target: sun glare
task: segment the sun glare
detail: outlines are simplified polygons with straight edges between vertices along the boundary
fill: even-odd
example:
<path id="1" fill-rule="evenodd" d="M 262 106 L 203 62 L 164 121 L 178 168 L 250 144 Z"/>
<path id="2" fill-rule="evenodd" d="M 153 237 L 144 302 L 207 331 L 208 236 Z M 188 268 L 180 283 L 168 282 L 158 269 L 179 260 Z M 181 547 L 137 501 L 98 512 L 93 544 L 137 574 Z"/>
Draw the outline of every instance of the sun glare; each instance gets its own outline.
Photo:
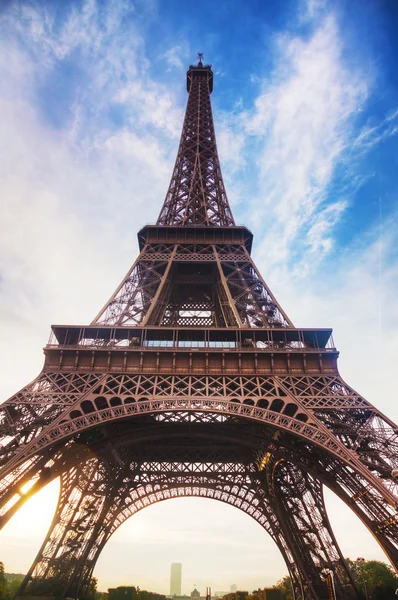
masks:
<path id="1" fill-rule="evenodd" d="M 25 504 L 4 527 L 0 534 L 0 560 L 4 562 L 7 572 L 14 572 L 25 573 L 33 561 L 40 547 L 53 518 L 59 493 L 59 480 L 57 479 L 49 484 L 25 503 Z"/>

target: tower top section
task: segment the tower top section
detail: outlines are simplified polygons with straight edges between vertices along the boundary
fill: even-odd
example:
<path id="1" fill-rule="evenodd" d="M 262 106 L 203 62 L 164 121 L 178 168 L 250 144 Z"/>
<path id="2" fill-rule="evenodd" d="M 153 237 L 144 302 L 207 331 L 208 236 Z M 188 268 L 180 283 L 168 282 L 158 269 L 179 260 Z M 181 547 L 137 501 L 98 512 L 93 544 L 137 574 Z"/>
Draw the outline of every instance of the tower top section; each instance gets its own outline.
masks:
<path id="1" fill-rule="evenodd" d="M 187 90 L 189 95 L 177 157 L 168 191 L 156 226 L 215 227 L 226 227 L 235 225 L 224 186 L 217 150 L 210 96 L 213 89 L 213 73 L 210 65 L 203 65 L 203 53 L 198 53 L 198 65 L 191 65 L 187 72 Z"/>
<path id="2" fill-rule="evenodd" d="M 207 79 L 207 83 L 209 92 L 211 94 L 213 90 L 213 73 L 210 65 L 204 65 L 202 61 L 203 57 L 203 53 L 198 53 L 198 65 L 190 65 L 190 66 L 187 72 L 187 92 L 190 92 L 192 82 L 194 78 L 198 77 Z"/>

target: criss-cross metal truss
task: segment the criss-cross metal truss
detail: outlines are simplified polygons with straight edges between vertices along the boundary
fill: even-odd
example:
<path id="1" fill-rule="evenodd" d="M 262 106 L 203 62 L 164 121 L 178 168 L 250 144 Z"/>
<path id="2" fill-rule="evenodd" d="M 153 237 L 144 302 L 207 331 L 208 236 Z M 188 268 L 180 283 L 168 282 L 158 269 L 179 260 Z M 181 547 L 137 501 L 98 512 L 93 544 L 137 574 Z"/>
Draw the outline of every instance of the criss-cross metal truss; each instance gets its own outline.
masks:
<path id="1" fill-rule="evenodd" d="M 215 233 L 215 237 L 228 239 L 237 243 L 218 244 L 179 243 L 150 243 L 154 237 L 162 237 L 164 241 L 173 236 L 173 232 L 164 229 L 147 227 L 142 234 L 142 251 L 119 287 L 92 324 L 122 326 L 154 325 L 164 327 L 176 326 L 185 327 L 292 327 L 292 323 L 279 305 L 258 271 L 251 257 L 247 246 L 252 236 L 243 228 L 235 228 L 231 231 L 218 228 Z M 184 230 L 181 237 L 196 240 L 203 238 L 211 239 L 211 230 Z"/>
<path id="2" fill-rule="evenodd" d="M 166 226 L 185 225 L 204 226 L 234 226 L 234 221 L 225 190 L 217 150 L 210 98 L 213 87 L 213 74 L 210 68 L 200 62 L 198 66 L 189 69 L 187 76 L 187 88 L 189 96 L 178 153 L 171 180 L 164 204 L 156 224 Z"/>
<path id="3" fill-rule="evenodd" d="M 19 596 L 50 596 L 57 598 L 84 598 L 99 554 L 115 530 L 129 517 L 152 503 L 178 497 L 203 497 L 224 501 L 246 512 L 265 528 L 283 556 L 292 579 L 296 600 L 323 600 L 330 597 L 325 577 L 332 571 L 339 597 L 353 599 L 359 596 L 330 527 L 322 491 L 326 485 L 352 509 L 373 534 L 393 564 L 398 565 L 397 484 L 392 472 L 398 468 L 398 427 L 344 382 L 337 371 L 337 355 L 330 329 L 296 329 L 260 275 L 251 257 L 252 233 L 234 224 L 224 189 L 217 153 L 210 101 L 213 77 L 211 68 L 200 63 L 188 69 L 188 104 L 177 160 L 167 197 L 156 225 L 144 227 L 138 234 L 140 254 L 121 285 L 89 326 L 53 326 L 41 374 L 0 407 L 0 526 L 4 525 L 31 496 L 56 477 L 61 477 L 60 499 L 52 524 L 38 555 L 19 591 Z"/>

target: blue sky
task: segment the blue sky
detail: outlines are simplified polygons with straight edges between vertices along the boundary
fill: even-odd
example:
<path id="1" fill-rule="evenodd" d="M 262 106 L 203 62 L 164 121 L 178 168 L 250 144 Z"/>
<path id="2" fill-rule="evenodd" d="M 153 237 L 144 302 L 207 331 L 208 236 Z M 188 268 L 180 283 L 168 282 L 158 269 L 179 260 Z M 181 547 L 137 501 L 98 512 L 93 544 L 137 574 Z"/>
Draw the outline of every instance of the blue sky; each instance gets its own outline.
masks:
<path id="1" fill-rule="evenodd" d="M 137 254 L 136 232 L 144 224 L 156 220 L 169 183 L 186 105 L 185 72 L 201 50 L 216 74 L 212 102 L 224 179 L 236 221 L 251 228 L 255 235 L 253 256 L 273 291 L 296 326 L 333 326 L 343 378 L 389 416 L 398 419 L 395 377 L 398 342 L 398 256 L 397 247 L 398 93 L 397 50 L 398 5 L 395 0 L 309 0 L 263 1 L 100 0 L 30 2 L 2 2 L 0 46 L 0 170 L 0 326 L 8 345 L 2 345 L 0 391 L 4 400 L 38 374 L 42 364 L 41 347 L 46 343 L 51 323 L 87 323 L 95 316 L 125 274 Z M 183 560 L 186 592 L 196 585 L 228 590 L 231 583 L 249 589 L 271 583 L 284 574 L 284 567 L 263 530 L 246 516 L 233 509 L 205 500 L 171 501 L 145 510 L 118 530 L 101 557 L 96 574 L 102 587 L 129 582 L 158 591 L 167 591 L 170 562 Z M 39 546 L 55 500 L 56 484 L 9 524 L 2 535 L 3 558 L 10 571 L 25 571 Z M 383 558 L 372 539 L 330 495 L 331 517 L 346 555 Z M 29 516 L 35 509 L 35 524 Z"/>

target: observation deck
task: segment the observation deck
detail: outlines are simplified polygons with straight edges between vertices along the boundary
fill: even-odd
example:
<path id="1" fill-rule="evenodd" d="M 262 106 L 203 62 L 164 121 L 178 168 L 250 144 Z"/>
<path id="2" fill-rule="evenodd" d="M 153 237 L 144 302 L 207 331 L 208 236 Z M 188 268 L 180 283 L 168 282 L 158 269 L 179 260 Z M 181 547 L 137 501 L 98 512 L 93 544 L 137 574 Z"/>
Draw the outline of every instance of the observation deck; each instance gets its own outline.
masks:
<path id="1" fill-rule="evenodd" d="M 186 327 L 147 327 L 71 326 L 54 325 L 49 342 L 45 348 L 45 369 L 50 370 L 143 373 L 172 373 L 255 374 L 337 374 L 337 359 L 339 354 L 334 345 L 331 329 L 295 329 L 281 328 L 265 329 L 243 328 L 206 328 L 194 329 Z"/>
<path id="2" fill-rule="evenodd" d="M 190 65 L 190 66 L 187 72 L 187 91 L 189 94 L 192 81 L 193 78 L 200 77 L 207 77 L 208 79 L 209 93 L 211 94 L 213 90 L 213 73 L 210 65 L 203 65 L 201 61 L 196 65 Z"/>

